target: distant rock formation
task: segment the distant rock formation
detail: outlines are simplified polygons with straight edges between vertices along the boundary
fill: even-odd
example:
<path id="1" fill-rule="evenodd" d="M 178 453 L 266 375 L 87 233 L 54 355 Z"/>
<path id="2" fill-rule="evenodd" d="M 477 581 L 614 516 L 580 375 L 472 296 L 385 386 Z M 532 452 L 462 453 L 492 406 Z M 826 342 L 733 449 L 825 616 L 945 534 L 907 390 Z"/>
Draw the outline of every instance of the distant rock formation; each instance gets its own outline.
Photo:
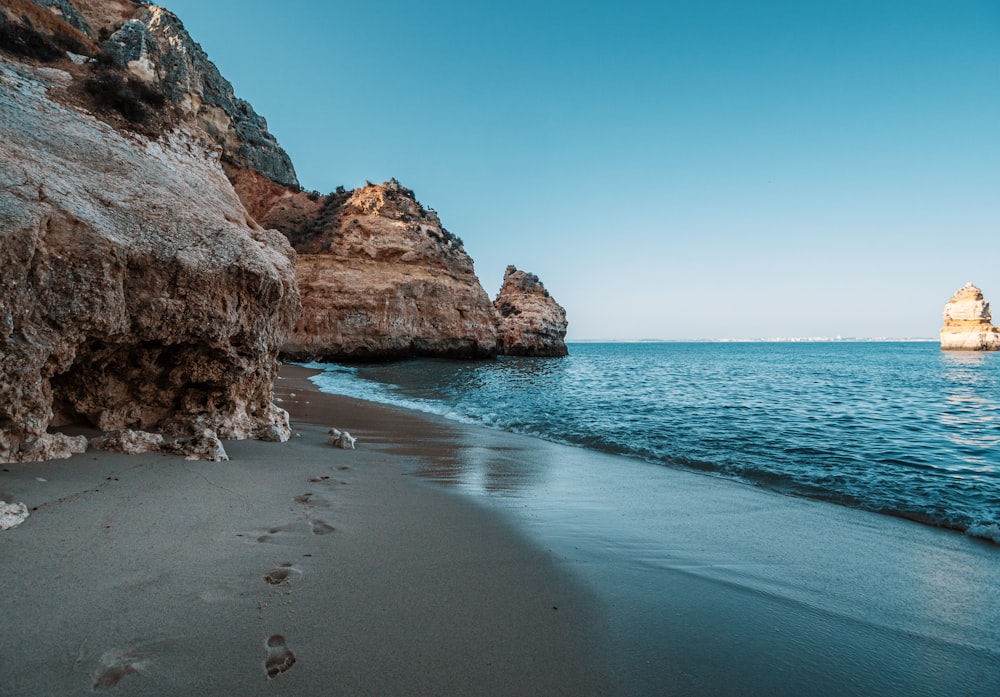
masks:
<path id="1" fill-rule="evenodd" d="M 1000 350 L 1000 329 L 992 324 L 989 303 L 985 301 L 980 289 L 968 282 L 964 287 L 958 290 L 945 306 L 943 315 L 944 323 L 940 333 L 941 348 L 947 350 Z"/>
<path id="2" fill-rule="evenodd" d="M 511 264 L 505 271 L 503 284 L 494 304 L 499 316 L 500 353 L 506 355 L 546 357 L 556 357 L 568 355 L 568 350 L 564 341 L 568 326 L 565 311 L 548 293 L 536 275 L 519 270 Z"/>
<path id="3" fill-rule="evenodd" d="M 411 191 L 394 180 L 325 196 L 294 191 L 262 179 L 257 173 L 247 171 L 231 173 L 237 191 L 258 221 L 285 233 L 297 251 L 296 274 L 302 298 L 303 313 L 281 352 L 292 360 L 367 361 L 423 356 L 462 358 L 488 358 L 497 354 L 497 324 L 494 309 L 474 272 L 473 263 L 460 240 L 443 227 L 436 213 L 421 207 Z"/>
<path id="4" fill-rule="evenodd" d="M 205 117 L 218 118 L 222 135 L 225 109 L 207 107 L 212 97 L 186 112 L 162 97 L 182 62 L 163 64 L 182 41 L 152 30 L 136 60 L 145 73 L 142 80 L 110 62 L 72 59 L 61 45 L 97 56 L 97 35 L 115 36 L 121 29 L 106 24 L 109 18 L 143 17 L 154 27 L 176 21 L 159 8 L 118 0 L 49 3 L 58 13 L 21 0 L 7 0 L 3 9 L 0 72 L 0 461 L 51 459 L 82 450 L 86 439 L 62 436 L 49 430 L 74 421 L 86 421 L 103 430 L 130 428 L 196 435 L 210 429 L 223 438 L 286 439 L 289 433 L 286 414 L 270 402 L 277 350 L 299 314 L 291 246 L 281 234 L 261 229 L 247 214 L 220 166 L 218 153 L 242 166 L 262 162 L 240 153 L 249 140 L 236 132 L 239 119 L 229 120 L 221 146 L 205 124 Z M 188 72 L 189 89 L 185 95 L 204 95 L 204 86 Z"/>

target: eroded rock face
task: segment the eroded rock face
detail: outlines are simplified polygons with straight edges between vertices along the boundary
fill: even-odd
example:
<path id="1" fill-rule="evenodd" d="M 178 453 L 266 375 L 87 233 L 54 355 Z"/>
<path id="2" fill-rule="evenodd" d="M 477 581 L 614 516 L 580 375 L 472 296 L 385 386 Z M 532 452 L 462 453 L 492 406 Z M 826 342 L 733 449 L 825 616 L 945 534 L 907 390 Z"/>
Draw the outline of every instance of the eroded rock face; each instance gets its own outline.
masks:
<path id="1" fill-rule="evenodd" d="M 940 331 L 941 348 L 948 350 L 1000 350 L 1000 328 L 992 325 L 989 303 L 985 301 L 980 289 L 968 282 L 964 287 L 958 290 L 945 306 L 943 315 L 944 325 Z"/>
<path id="2" fill-rule="evenodd" d="M 271 403 L 271 382 L 276 370 L 276 353 L 299 312 L 292 251 L 282 234 L 261 229 L 248 216 L 200 131 L 186 123 L 157 139 L 117 131 L 108 124 L 52 99 L 76 78 L 60 68 L 36 68 L 0 57 L 0 456 L 0 461 L 43 459 L 67 455 L 80 443 L 47 430 L 80 419 L 105 430 L 128 428 L 186 434 L 208 428 L 224 438 L 288 438 L 287 415 Z"/>
<path id="3" fill-rule="evenodd" d="M 499 315 L 499 330 L 500 352 L 505 355 L 556 357 L 568 355 L 568 350 L 564 341 L 568 325 L 565 311 L 548 293 L 536 275 L 522 271 L 511 265 L 506 268 L 503 284 L 494 304 Z"/>
<path id="4" fill-rule="evenodd" d="M 446 230 L 435 213 L 420 206 L 412 192 L 393 180 L 380 185 L 371 184 L 351 192 L 319 196 L 282 189 L 250 172 L 230 174 L 249 211 L 263 224 L 284 231 L 297 251 L 296 274 L 302 298 L 303 312 L 282 352 L 294 360 L 381 360 L 419 355 L 464 358 L 486 358 L 497 354 L 496 314 L 474 271 L 473 265 L 460 240 Z"/>

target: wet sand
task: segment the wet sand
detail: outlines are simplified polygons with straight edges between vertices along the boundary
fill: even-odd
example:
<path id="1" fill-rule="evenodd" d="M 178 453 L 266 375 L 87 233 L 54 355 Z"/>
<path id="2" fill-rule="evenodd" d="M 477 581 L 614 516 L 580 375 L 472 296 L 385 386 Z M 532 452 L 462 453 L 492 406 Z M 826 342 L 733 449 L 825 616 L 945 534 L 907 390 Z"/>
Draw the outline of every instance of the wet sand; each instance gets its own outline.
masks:
<path id="1" fill-rule="evenodd" d="M 4 594 L 0 648 L 0 695 L 72 694 L 111 690 L 121 694 L 360 695 L 1000 695 L 1000 550 L 994 545 L 891 518 L 783 496 L 734 483 L 316 392 L 303 369 L 285 366 L 275 394 L 292 415 L 296 435 L 289 443 L 226 442 L 230 463 L 199 463 L 164 455 L 128 456 L 91 452 L 66 461 L 1 466 L 0 498 L 37 508 L 23 525 L 0 534 L 0 579 Z M 343 451 L 325 445 L 329 425 L 358 436 L 357 450 Z"/>

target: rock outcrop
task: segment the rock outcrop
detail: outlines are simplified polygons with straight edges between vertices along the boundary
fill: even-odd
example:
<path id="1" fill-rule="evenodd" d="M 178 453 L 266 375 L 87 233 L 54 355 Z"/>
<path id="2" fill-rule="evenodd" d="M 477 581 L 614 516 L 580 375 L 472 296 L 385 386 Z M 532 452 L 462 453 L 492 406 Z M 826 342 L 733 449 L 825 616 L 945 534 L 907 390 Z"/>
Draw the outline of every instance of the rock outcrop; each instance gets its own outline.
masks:
<path id="1" fill-rule="evenodd" d="M 558 357 L 568 355 L 568 350 L 564 341 L 568 326 L 565 311 L 548 293 L 536 275 L 519 270 L 511 264 L 506 268 L 502 287 L 494 303 L 499 317 L 499 327 L 500 353 L 506 355 L 545 357 Z"/>
<path id="2" fill-rule="evenodd" d="M 302 298 L 303 313 L 282 351 L 289 358 L 347 361 L 380 360 L 419 356 L 483 358 L 497 355 L 497 329 L 494 309 L 474 272 L 473 263 L 460 240 L 443 227 L 436 213 L 421 207 L 410 190 L 393 181 L 323 196 L 294 191 L 265 180 L 252 172 L 231 173 L 238 192 L 258 222 L 285 232 L 297 251 L 296 274 Z"/>
<path id="3" fill-rule="evenodd" d="M 298 359 L 370 360 L 420 356 L 490 358 L 498 353 L 499 314 L 480 285 L 462 242 L 395 180 L 323 196 L 301 191 L 290 159 L 249 104 L 241 100 L 172 13 L 154 5 L 130 0 L 5 0 L 0 6 L 0 461 L 50 459 L 85 450 L 88 439 L 53 432 L 62 425 L 82 420 L 106 431 L 157 432 L 190 438 L 164 440 L 161 451 L 187 447 L 196 458 L 225 458 L 219 439 L 259 438 L 283 440 L 290 434 L 286 414 L 270 402 L 278 348 Z M 566 317 L 539 285 L 504 305 L 517 320 L 505 352 L 526 355 L 558 355 Z M 154 447 L 133 434 L 99 442 L 106 447 Z M 538 288 L 554 309 L 536 297 Z"/>
<path id="4" fill-rule="evenodd" d="M 194 42 L 177 17 L 166 9 L 152 5 L 139 5 L 131 16 L 101 44 L 104 54 L 144 81 L 157 85 L 169 101 L 178 107 L 183 117 L 191 119 L 220 145 L 223 161 L 238 167 L 248 167 L 262 173 L 275 182 L 294 188 L 299 186 L 290 158 L 268 131 L 265 119 L 256 113 L 249 103 L 235 96 L 231 83 L 223 77 L 198 43 Z"/>
<path id="5" fill-rule="evenodd" d="M 47 9 L 51 22 L 23 27 L 27 39 L 0 62 L 0 461 L 45 459 L 69 455 L 85 444 L 49 430 L 73 421 L 86 421 L 103 430 L 130 428 L 196 435 L 210 429 L 223 438 L 286 439 L 289 434 L 286 414 L 271 403 L 271 387 L 278 349 L 298 315 L 299 302 L 294 275 L 294 254 L 283 235 L 260 228 L 247 214 L 219 163 L 219 153 L 246 166 L 239 149 L 229 153 L 204 126 L 202 108 L 186 112 L 154 99 L 160 88 L 171 84 L 158 61 L 170 53 L 146 51 L 154 76 L 145 85 L 109 64 L 50 57 L 44 41 L 56 44 L 62 24 L 66 35 L 81 33 Z M 153 19 L 165 22 L 169 13 L 139 3 L 89 1 L 70 4 L 80 11 L 75 24 L 95 32 L 108 31 L 96 9 L 118 16 L 116 8 L 150 18 L 150 35 L 159 44 Z M 132 114 L 146 131 L 129 128 Z M 130 101 L 149 109 L 130 113 Z M 53 3 L 66 16 L 65 2 Z M 86 90 L 94 79 L 101 89 Z M 170 127 L 152 135 L 151 127 Z"/>
<path id="6" fill-rule="evenodd" d="M 985 300 L 980 289 L 968 282 L 964 287 L 958 290 L 945 306 L 943 316 L 944 324 L 940 333 L 941 348 L 947 350 L 1000 350 L 1000 329 L 992 324 L 990 306 Z"/>
<path id="7" fill-rule="evenodd" d="M 3 49 L 41 60 L 64 59 L 68 50 L 97 61 L 85 71 L 91 73 L 92 95 L 121 107 L 129 96 L 121 91 L 120 79 L 108 84 L 106 68 L 119 67 L 139 86 L 157 94 L 156 110 L 170 112 L 169 125 L 161 118 L 149 128 L 142 129 L 141 119 L 129 119 L 132 128 L 156 135 L 178 119 L 196 127 L 229 166 L 259 170 L 272 180 L 296 189 L 299 185 L 291 160 L 268 130 L 266 122 L 247 101 L 235 97 L 232 85 L 225 79 L 175 15 L 162 7 L 130 0 L 6 0 L 0 10 L 0 26 L 9 23 L 9 39 Z"/>

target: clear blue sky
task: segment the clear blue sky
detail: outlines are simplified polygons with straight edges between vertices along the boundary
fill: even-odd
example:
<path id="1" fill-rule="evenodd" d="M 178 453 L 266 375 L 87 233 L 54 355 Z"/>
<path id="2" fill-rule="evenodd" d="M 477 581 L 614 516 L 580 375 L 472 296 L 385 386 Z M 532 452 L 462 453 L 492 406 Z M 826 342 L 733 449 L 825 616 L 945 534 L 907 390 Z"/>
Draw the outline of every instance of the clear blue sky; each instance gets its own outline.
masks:
<path id="1" fill-rule="evenodd" d="M 176 13 L 242 97 L 251 102 L 292 158 L 304 188 L 325 191 L 396 177 L 463 239 L 485 289 L 494 297 L 508 263 L 536 273 L 569 314 L 571 339 L 601 339 L 849 336 L 936 337 L 945 301 L 968 280 L 979 284 L 1000 315 L 1000 3 L 996 0 L 724 1 L 509 2 L 266 2 L 258 0 L 169 0 L 163 4 Z"/>

